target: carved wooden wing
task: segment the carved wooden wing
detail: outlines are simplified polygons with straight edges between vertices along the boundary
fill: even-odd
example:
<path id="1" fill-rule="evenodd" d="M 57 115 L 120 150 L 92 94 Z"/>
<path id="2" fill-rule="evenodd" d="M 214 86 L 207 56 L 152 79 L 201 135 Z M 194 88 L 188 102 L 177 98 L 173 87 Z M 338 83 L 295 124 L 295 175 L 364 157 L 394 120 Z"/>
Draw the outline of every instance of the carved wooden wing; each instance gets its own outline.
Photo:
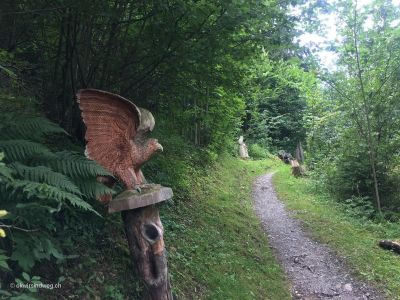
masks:
<path id="1" fill-rule="evenodd" d="M 126 173 L 132 167 L 131 148 L 131 141 L 135 135 L 140 124 L 140 110 L 132 103 L 128 100 L 120 96 L 100 90 L 90 89 L 82 89 L 77 94 L 77 100 L 82 113 L 83 120 L 87 128 L 85 136 L 87 143 L 86 150 L 86 154 L 89 158 L 94 160 L 119 178 L 122 170 Z"/>

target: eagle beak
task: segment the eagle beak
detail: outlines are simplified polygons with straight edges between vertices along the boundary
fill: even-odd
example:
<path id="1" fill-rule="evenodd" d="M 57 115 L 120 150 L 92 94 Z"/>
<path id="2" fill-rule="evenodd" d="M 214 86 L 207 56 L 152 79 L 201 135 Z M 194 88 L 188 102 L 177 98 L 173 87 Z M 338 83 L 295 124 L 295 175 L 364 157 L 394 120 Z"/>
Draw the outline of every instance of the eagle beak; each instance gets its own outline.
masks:
<path id="1" fill-rule="evenodd" d="M 163 152 L 163 146 L 161 144 L 157 143 L 157 150 L 161 150 L 159 151 Z"/>

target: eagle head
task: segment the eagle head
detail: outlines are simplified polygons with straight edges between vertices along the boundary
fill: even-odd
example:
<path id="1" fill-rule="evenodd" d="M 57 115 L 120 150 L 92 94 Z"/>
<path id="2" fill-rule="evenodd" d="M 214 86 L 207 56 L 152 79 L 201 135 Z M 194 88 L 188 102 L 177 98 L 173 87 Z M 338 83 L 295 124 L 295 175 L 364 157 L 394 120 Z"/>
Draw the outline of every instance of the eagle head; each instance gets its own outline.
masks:
<path id="1" fill-rule="evenodd" d="M 163 151 L 163 147 L 162 146 L 158 141 L 157 139 L 149 139 L 147 145 L 147 147 L 152 151 L 150 152 L 154 153 L 158 151 L 162 151 L 161 152 Z"/>

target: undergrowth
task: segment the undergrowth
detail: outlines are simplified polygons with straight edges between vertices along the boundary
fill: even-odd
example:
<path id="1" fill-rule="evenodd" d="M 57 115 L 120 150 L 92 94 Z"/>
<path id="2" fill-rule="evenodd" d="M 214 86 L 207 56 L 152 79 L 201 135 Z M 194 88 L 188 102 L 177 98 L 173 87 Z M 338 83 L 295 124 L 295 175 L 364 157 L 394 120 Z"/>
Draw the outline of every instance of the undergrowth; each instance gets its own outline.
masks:
<path id="1" fill-rule="evenodd" d="M 38 288 L 14 289 L 15 284 L 33 283 L 46 284 L 49 280 L 59 282 L 63 280 L 59 266 L 75 256 L 68 228 L 82 225 L 80 219 L 91 220 L 92 216 L 102 218 L 93 205 L 98 204 L 94 200 L 95 196 L 114 192 L 96 181 L 97 175 L 111 175 L 107 171 L 78 152 L 69 151 L 48 140 L 68 140 L 68 134 L 59 126 L 40 116 L 17 114 L 13 114 L 0 114 L 0 207 L 4 216 L 0 221 L 1 236 L 0 241 L 0 296 L 9 297 L 13 299 L 35 299 Z M 42 270 L 46 265 L 52 268 L 51 272 Z M 47 277 L 52 272 L 52 278 Z"/>

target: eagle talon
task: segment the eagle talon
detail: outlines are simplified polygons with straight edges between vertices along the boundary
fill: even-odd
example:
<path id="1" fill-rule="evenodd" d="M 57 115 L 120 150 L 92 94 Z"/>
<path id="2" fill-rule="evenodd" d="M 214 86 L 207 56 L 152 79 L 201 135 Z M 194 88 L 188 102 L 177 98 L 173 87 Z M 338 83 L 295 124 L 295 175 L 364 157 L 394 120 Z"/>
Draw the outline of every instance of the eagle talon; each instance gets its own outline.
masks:
<path id="1" fill-rule="evenodd" d="M 135 186 L 135 190 L 139 193 L 141 193 L 142 190 L 141 187 L 137 186 L 136 188 Z"/>

